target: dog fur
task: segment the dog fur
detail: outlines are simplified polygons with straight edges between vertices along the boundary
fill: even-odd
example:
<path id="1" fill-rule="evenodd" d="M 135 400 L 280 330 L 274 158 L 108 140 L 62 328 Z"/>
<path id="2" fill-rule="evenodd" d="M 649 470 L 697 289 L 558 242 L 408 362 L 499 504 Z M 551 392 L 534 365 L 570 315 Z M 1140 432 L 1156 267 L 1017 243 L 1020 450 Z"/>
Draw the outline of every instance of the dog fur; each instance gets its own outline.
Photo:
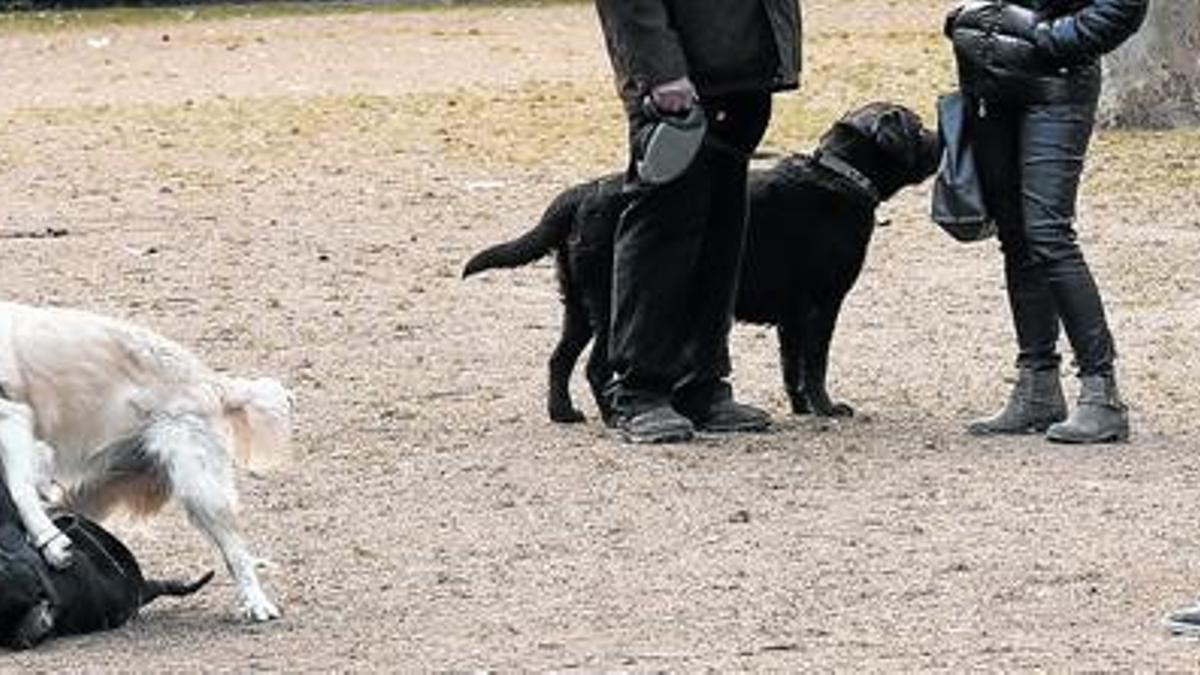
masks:
<path id="1" fill-rule="evenodd" d="M 859 275 L 876 222 L 875 207 L 906 186 L 920 183 L 935 172 L 941 155 L 936 132 L 924 127 L 919 116 L 903 106 L 874 102 L 844 115 L 822 138 L 814 156 L 793 155 L 767 170 L 752 170 L 749 179 L 749 224 L 735 312 L 738 321 L 776 325 L 785 387 L 794 413 L 833 416 L 853 415 L 851 406 L 831 400 L 826 383 L 829 349 L 842 302 Z M 523 266 L 555 250 L 559 285 L 565 307 L 561 338 L 549 362 L 548 413 L 553 421 L 569 423 L 585 419 L 571 401 L 568 385 L 576 361 L 588 342 L 595 338 L 585 375 L 604 420 L 612 422 L 604 390 L 614 375 L 607 359 L 614 230 L 629 199 L 622 174 L 614 174 L 568 188 L 550 203 L 537 226 L 519 238 L 481 251 L 465 265 L 464 278 L 487 269 Z"/>
<path id="2" fill-rule="evenodd" d="M 0 303 L 0 462 L 5 480 L 24 527 L 50 566 L 61 569 L 71 562 L 71 541 L 50 518 L 38 494 L 48 494 L 54 485 L 62 485 L 61 506 L 98 521 L 120 507 L 137 514 L 152 514 L 173 498 L 181 505 L 192 523 L 218 547 L 237 587 L 240 610 L 245 617 L 261 622 L 281 615 L 264 591 L 256 574 L 256 562 L 240 536 L 235 516 L 234 460 L 256 469 L 285 461 L 289 448 L 291 401 L 287 391 L 277 380 L 231 377 L 214 372 L 183 347 L 148 330 L 124 322 L 78 310 Z"/>

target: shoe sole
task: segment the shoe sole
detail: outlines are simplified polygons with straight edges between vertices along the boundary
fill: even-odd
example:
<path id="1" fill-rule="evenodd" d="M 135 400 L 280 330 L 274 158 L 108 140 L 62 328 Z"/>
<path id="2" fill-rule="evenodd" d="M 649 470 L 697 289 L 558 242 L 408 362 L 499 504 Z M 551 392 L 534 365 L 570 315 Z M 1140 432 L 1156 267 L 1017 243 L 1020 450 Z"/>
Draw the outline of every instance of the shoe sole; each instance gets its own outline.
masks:
<path id="1" fill-rule="evenodd" d="M 625 430 L 619 430 L 619 436 L 624 442 L 632 444 L 647 445 L 677 443 L 681 443 L 689 441 L 694 438 L 694 431 L 681 429 L 677 431 L 670 431 L 654 433 L 637 434 L 629 432 Z"/>
<path id="2" fill-rule="evenodd" d="M 1129 441 L 1130 434 L 1128 430 L 1124 430 L 1098 438 L 1079 438 L 1055 436 L 1047 434 L 1046 438 L 1049 442 L 1070 445 L 1102 444 L 1125 443 Z"/>
<path id="3" fill-rule="evenodd" d="M 1100 437 L 1088 438 L 1065 436 L 1055 436 L 1052 429 L 1048 430 L 1045 437 L 1050 442 L 1066 444 L 1093 444 L 1116 443 L 1123 443 L 1128 441 L 1130 437 L 1130 430 L 1129 426 L 1124 426 L 1111 433 Z"/>
<path id="4" fill-rule="evenodd" d="M 1063 418 L 1041 422 L 1017 429 L 994 429 L 983 427 L 976 427 L 969 425 L 965 428 L 969 435 L 980 437 L 997 436 L 1012 436 L 1038 434 L 1043 434 L 1052 426 L 1065 420 L 1064 416 Z"/>
<path id="5" fill-rule="evenodd" d="M 1185 636 L 1200 637 L 1200 625 L 1175 621 L 1168 618 L 1163 620 L 1162 624 L 1166 630 L 1174 635 Z"/>
<path id="6" fill-rule="evenodd" d="M 771 426 L 769 422 L 763 422 L 759 423 L 749 423 L 733 425 L 705 425 L 701 424 L 696 426 L 698 431 L 710 433 L 759 433 L 768 431 Z"/>

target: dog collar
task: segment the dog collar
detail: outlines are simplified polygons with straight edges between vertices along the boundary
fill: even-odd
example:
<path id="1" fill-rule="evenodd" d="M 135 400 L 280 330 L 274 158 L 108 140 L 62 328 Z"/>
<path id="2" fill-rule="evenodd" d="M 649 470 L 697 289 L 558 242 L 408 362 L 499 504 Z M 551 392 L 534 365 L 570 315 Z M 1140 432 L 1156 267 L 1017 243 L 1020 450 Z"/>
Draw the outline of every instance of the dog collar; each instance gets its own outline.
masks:
<path id="1" fill-rule="evenodd" d="M 814 156 L 815 163 L 841 178 L 871 202 L 872 207 L 879 205 L 882 200 L 879 191 L 870 179 L 857 169 L 848 163 L 834 155 L 822 152 L 818 150 Z"/>

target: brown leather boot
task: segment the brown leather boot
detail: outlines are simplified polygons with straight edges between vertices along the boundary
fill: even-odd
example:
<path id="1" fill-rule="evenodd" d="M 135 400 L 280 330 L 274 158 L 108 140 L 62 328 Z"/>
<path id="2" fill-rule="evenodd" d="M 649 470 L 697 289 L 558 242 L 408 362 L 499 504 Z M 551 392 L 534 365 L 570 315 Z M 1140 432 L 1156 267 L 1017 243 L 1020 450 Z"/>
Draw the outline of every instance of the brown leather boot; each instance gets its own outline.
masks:
<path id="1" fill-rule="evenodd" d="M 1017 381 L 1004 408 L 994 415 L 971 422 L 967 427 L 969 433 L 980 436 L 1008 434 L 1024 434 L 1044 431 L 1054 423 L 1064 420 L 1067 416 L 1067 409 L 1062 389 L 1060 374 L 1057 368 L 1038 370 L 1030 368 L 1019 368 Z"/>
<path id="2" fill-rule="evenodd" d="M 1052 425 L 1047 430 L 1046 436 L 1051 441 L 1065 443 L 1085 444 L 1127 441 L 1130 433 L 1127 408 L 1121 400 L 1112 374 L 1080 377 L 1080 392 L 1077 406 L 1066 421 Z"/>

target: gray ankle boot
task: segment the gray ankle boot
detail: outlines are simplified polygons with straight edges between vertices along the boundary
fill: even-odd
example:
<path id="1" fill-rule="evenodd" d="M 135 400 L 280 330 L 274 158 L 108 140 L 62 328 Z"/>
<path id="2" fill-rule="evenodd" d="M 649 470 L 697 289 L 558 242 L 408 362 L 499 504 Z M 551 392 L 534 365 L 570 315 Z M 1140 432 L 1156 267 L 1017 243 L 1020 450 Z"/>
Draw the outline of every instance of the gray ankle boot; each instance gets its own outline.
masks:
<path id="1" fill-rule="evenodd" d="M 1067 410 L 1058 368 L 1035 370 L 1031 368 L 1019 368 L 1018 379 L 1011 393 L 1007 405 L 995 415 L 973 421 L 967 427 L 968 432 L 975 435 L 1021 434 L 1044 431 L 1053 424 L 1067 418 Z"/>
<path id="2" fill-rule="evenodd" d="M 1126 442 L 1130 434 L 1127 409 L 1120 398 L 1115 379 L 1112 375 L 1080 376 L 1080 392 L 1077 406 L 1066 421 L 1050 426 L 1046 435 L 1050 441 L 1081 444 L 1085 443 Z"/>

